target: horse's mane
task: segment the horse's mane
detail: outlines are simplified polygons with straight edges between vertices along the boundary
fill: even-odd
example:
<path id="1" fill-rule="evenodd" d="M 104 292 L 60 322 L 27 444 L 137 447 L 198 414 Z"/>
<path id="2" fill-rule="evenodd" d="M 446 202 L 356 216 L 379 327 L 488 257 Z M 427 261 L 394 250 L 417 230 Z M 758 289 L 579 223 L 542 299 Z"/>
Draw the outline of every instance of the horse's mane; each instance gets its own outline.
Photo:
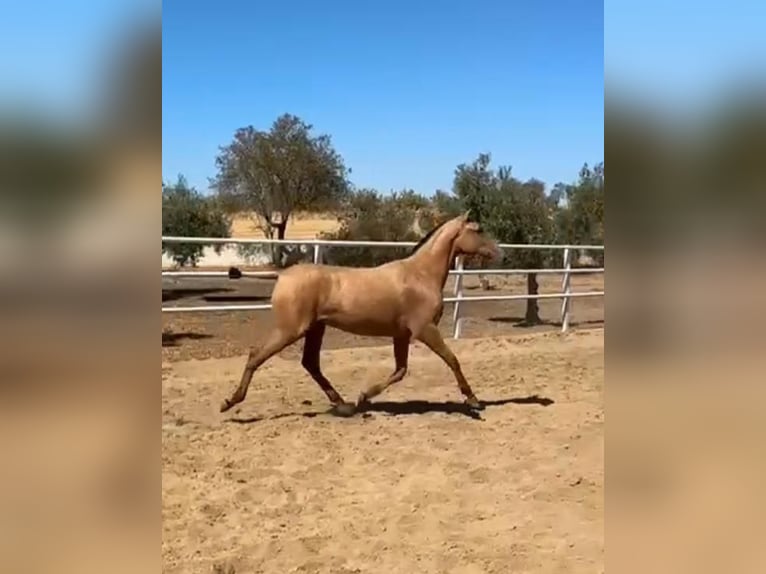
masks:
<path id="1" fill-rule="evenodd" d="M 449 220 L 442 222 L 431 230 L 424 236 L 423 236 L 413 248 L 410 253 L 410 255 L 415 253 L 440 229 L 446 224 Z"/>

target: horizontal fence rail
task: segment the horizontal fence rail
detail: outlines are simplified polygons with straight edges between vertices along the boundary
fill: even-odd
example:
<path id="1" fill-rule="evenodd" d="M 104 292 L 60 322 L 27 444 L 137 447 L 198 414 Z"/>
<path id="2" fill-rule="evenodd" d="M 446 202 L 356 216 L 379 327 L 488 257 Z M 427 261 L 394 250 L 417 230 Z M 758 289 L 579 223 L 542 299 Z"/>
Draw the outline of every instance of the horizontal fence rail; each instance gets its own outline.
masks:
<path id="1" fill-rule="evenodd" d="M 604 297 L 605 291 L 571 292 L 570 279 L 573 274 L 602 274 L 605 268 L 571 268 L 572 251 L 604 251 L 604 245 L 517 244 L 499 243 L 500 249 L 528 249 L 563 250 L 563 267 L 555 269 L 464 269 L 462 257 L 458 258 L 456 268 L 448 273 L 456 276 L 454 296 L 442 299 L 446 303 L 453 303 L 453 339 L 461 336 L 463 320 L 460 314 L 460 303 L 541 299 L 562 299 L 561 315 L 562 333 L 568 330 L 571 298 Z M 467 275 L 524 275 L 531 274 L 562 274 L 562 292 L 531 295 L 487 295 L 465 296 L 463 292 L 463 277 Z M 251 239 L 162 236 L 162 243 L 231 244 L 264 244 L 304 245 L 313 247 L 313 263 L 322 263 L 322 247 L 373 247 L 390 248 L 415 246 L 416 242 L 324 240 L 318 239 Z M 270 303 L 247 305 L 216 305 L 177 307 L 162 307 L 162 313 L 199 312 L 261 311 L 271 309 Z M 170 278 L 193 277 L 228 277 L 229 273 L 225 271 L 163 271 L 161 276 Z M 241 271 L 240 277 L 273 278 L 278 277 L 278 271 Z"/>
<path id="2" fill-rule="evenodd" d="M 163 312 L 185 312 L 194 311 L 198 312 L 215 311 L 250 311 L 267 310 L 271 309 L 271 304 L 255 304 L 251 305 L 230 305 L 186 307 L 167 307 L 162 309 Z M 471 301 L 492 301 L 563 298 L 564 294 L 540 294 L 536 295 L 502 295 L 486 296 L 464 297 L 446 297 L 442 300 L 446 303 L 453 303 Z M 573 298 L 582 297 L 587 297 L 604 296 L 604 291 L 596 292 L 571 293 L 567 296 Z"/>
<path id="3" fill-rule="evenodd" d="M 543 274 L 563 274 L 567 273 L 576 274 L 596 274 L 604 272 L 604 268 L 583 268 L 570 270 L 562 269 L 466 269 L 462 271 L 454 270 L 449 270 L 449 275 L 525 275 L 530 273 Z M 162 277 L 228 277 L 229 273 L 225 271 L 162 271 Z M 267 278 L 276 278 L 278 275 L 278 271 L 240 271 L 242 277 Z"/>
<path id="4" fill-rule="evenodd" d="M 401 241 L 332 240 L 312 239 L 281 239 L 253 238 L 210 238 L 196 237 L 162 236 L 162 243 L 186 243 L 209 244 L 271 244 L 321 246 L 335 246 L 358 247 L 366 246 L 373 247 L 413 247 L 418 243 Z M 505 249 L 563 249 L 594 250 L 604 250 L 604 245 L 544 244 L 521 244 L 499 243 L 499 247 Z"/>

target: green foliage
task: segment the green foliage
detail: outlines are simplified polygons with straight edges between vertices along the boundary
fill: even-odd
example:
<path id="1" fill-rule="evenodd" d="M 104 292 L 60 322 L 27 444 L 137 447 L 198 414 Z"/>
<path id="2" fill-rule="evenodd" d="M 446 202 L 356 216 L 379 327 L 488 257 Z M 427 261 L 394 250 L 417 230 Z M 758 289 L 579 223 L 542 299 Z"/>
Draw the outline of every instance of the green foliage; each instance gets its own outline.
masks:
<path id="1" fill-rule="evenodd" d="M 491 219 L 492 203 L 496 200 L 495 195 L 498 188 L 498 177 L 490 168 L 491 158 L 490 154 L 482 153 L 472 164 L 461 164 L 455 169 L 453 184 L 453 203 L 446 206 L 452 211 L 448 215 L 454 216 L 470 209 L 471 219 L 484 224 L 487 219 Z"/>
<path id="2" fill-rule="evenodd" d="M 555 221 L 558 198 L 546 196 L 543 182 L 533 179 L 523 182 L 513 177 L 511 166 L 500 166 L 496 171 L 490 168 L 491 158 L 489 154 L 480 154 L 472 164 L 461 164 L 455 169 L 452 196 L 441 195 L 437 200 L 453 215 L 470 209 L 471 218 L 479 222 L 487 233 L 491 235 L 500 243 L 531 244 L 551 244 L 556 242 L 556 230 Z M 561 254 L 555 250 L 525 249 L 504 250 L 503 265 L 512 268 L 544 268 L 556 263 Z M 537 300 L 527 300 L 526 322 L 531 324 L 540 322 Z M 527 279 L 529 294 L 537 294 L 538 286 L 535 273 L 529 273 Z M 466 261 L 466 267 L 484 267 L 487 263 L 480 260 Z"/>
<path id="3" fill-rule="evenodd" d="M 554 219 L 555 213 L 545 193 L 544 183 L 533 179 L 523 182 L 511 177 L 509 172 L 499 183 L 497 192 L 493 197 L 486 226 L 501 242 L 519 244 L 551 244 L 556 242 Z M 511 267 L 520 268 L 539 268 L 555 265 L 561 256 L 560 250 L 526 249 L 514 249 L 504 252 L 504 263 Z"/>
<path id="4" fill-rule="evenodd" d="M 490 168 L 491 156 L 481 153 L 473 163 L 459 165 L 455 171 L 452 195 L 442 194 L 434 200 L 451 216 L 470 210 L 471 218 L 481 223 L 485 231 L 501 243 L 553 243 L 556 239 L 553 219 L 555 206 L 545 192 L 544 183 L 533 179 L 523 183 L 512 176 L 512 169 L 507 166 L 500 166 L 496 171 Z M 549 263 L 555 255 L 551 250 L 508 250 L 504 252 L 504 264 L 519 268 L 541 267 Z"/>
<path id="5" fill-rule="evenodd" d="M 421 237 L 412 227 L 421 210 L 428 210 L 430 201 L 410 190 L 388 195 L 384 195 L 370 189 L 362 189 L 350 194 L 339 215 L 340 229 L 335 232 L 321 234 L 322 239 L 377 241 L 418 241 Z M 331 264 L 357 267 L 378 265 L 388 261 L 406 256 L 409 252 L 409 248 L 339 247 L 330 249 L 325 248 L 324 261 Z"/>
<path id="6" fill-rule="evenodd" d="M 310 125 L 294 115 L 284 114 L 276 119 L 267 132 L 248 126 L 237 130 L 231 143 L 220 148 L 216 161 L 218 173 L 213 181 L 219 203 L 215 205 L 202 199 L 181 180 L 172 188 L 163 186 L 163 230 L 166 224 L 165 210 L 172 211 L 174 224 L 187 227 L 180 235 L 209 235 L 222 232 L 221 205 L 229 212 L 248 211 L 255 215 L 267 237 L 283 238 L 289 220 L 296 211 L 337 211 L 340 224 L 338 232 L 321 234 L 326 239 L 386 241 L 415 241 L 439 222 L 467 211 L 497 242 L 521 244 L 604 243 L 604 163 L 583 167 L 576 182 L 571 184 L 558 183 L 548 194 L 542 181 L 534 179 L 522 181 L 514 177 L 510 166 L 491 167 L 491 154 L 481 153 L 471 162 L 456 166 L 451 192 L 437 191 L 430 200 L 409 189 L 386 196 L 368 188 L 351 192 L 343 159 L 335 150 L 328 135 L 314 135 Z M 356 266 L 370 266 L 408 255 L 409 249 L 344 248 L 325 250 L 323 259 L 328 263 Z M 516 249 L 505 251 L 503 265 L 516 268 L 542 268 L 561 265 L 561 250 Z M 195 262 L 201 246 L 186 246 L 177 260 Z M 284 249 L 276 246 L 272 251 L 273 262 L 280 267 L 284 262 Z M 476 260 L 466 262 L 469 267 L 485 265 Z M 536 282 L 530 273 L 530 289 L 536 289 Z M 603 265 L 603 251 L 594 254 Z M 219 225 L 217 231 L 201 228 Z"/>
<path id="7" fill-rule="evenodd" d="M 387 198 L 400 207 L 400 208 L 414 212 L 421 210 L 428 210 L 431 205 L 430 200 L 411 189 L 407 189 L 399 192 L 394 192 Z"/>
<path id="8" fill-rule="evenodd" d="M 580 172 L 578 181 L 574 184 L 564 186 L 567 204 L 567 208 L 562 211 L 560 230 L 563 240 L 568 243 L 593 244 L 602 244 L 604 240 L 604 166 L 602 162 L 591 169 L 585 164 Z"/>
<path id="9" fill-rule="evenodd" d="M 470 210 L 472 220 L 480 222 L 485 231 L 501 243 L 528 244 L 603 243 L 603 162 L 592 169 L 584 167 L 576 184 L 557 184 L 548 194 L 542 181 L 534 179 L 522 181 L 512 176 L 512 169 L 506 165 L 492 169 L 490 154 L 481 154 L 473 162 L 456 166 L 451 194 L 438 190 L 430 200 L 410 190 L 384 196 L 373 190 L 361 190 L 350 195 L 339 217 L 341 228 L 338 232 L 322 235 L 329 239 L 362 240 L 414 241 L 439 222 Z M 336 248 L 325 260 L 340 265 L 375 265 L 407 254 L 407 250 L 383 250 L 371 248 Z M 514 249 L 504 251 L 503 266 L 513 268 L 536 268 L 557 267 L 562 264 L 562 250 Z M 478 259 L 466 261 L 466 267 L 484 267 L 486 263 Z M 530 289 L 537 289 L 533 276 L 530 280 Z"/>
<path id="10" fill-rule="evenodd" d="M 445 218 L 449 218 L 457 216 L 465 211 L 460 199 L 449 193 L 442 190 L 437 190 L 432 198 L 432 204 L 435 211 Z"/>
<path id="11" fill-rule="evenodd" d="M 566 207 L 556 212 L 556 226 L 558 235 L 562 243 L 576 244 L 604 244 L 604 163 L 599 163 L 592 170 L 586 163 L 580 171 L 578 182 L 568 185 L 560 184 L 556 187 L 562 191 L 566 199 Z M 604 251 L 598 251 L 591 254 L 598 264 L 603 266 L 604 256 Z"/>
<path id="12" fill-rule="evenodd" d="M 268 132 L 258 131 L 252 125 L 236 130 L 232 143 L 221 148 L 216 160 L 218 172 L 213 184 L 222 200 L 230 211 L 248 211 L 256 213 L 262 222 L 262 228 L 267 237 L 272 238 L 276 229 L 277 238 L 283 239 L 289 219 L 298 210 L 324 211 L 336 208 L 348 194 L 347 172 L 342 157 L 336 152 L 328 135 L 312 135 L 312 126 L 293 115 L 285 114 L 276 119 Z M 275 264 L 280 266 L 282 249 L 276 247 L 273 254 Z"/>
<path id="13" fill-rule="evenodd" d="M 206 237 L 230 237 L 230 222 L 216 198 L 205 197 L 189 186 L 183 176 L 179 176 L 176 183 L 172 185 L 162 184 L 162 236 Z M 190 263 L 195 266 L 206 245 L 194 244 L 162 243 L 162 252 L 170 255 L 177 264 L 182 266 Z M 215 245 L 216 252 L 220 252 L 221 246 Z"/>

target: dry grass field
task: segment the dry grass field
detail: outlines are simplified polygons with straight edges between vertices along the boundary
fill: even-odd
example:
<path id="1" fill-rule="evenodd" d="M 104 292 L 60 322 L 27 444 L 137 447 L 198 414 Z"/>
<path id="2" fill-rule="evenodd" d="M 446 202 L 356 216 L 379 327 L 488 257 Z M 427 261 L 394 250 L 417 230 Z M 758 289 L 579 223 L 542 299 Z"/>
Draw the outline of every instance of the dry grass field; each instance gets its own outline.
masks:
<path id="1" fill-rule="evenodd" d="M 289 221 L 286 231 L 286 239 L 315 239 L 320 233 L 338 230 L 338 222 L 336 217 L 330 214 L 324 215 L 320 214 L 298 213 Z M 233 218 L 231 232 L 232 237 L 239 238 L 265 238 L 263 231 L 259 228 L 251 216 L 243 214 Z"/>

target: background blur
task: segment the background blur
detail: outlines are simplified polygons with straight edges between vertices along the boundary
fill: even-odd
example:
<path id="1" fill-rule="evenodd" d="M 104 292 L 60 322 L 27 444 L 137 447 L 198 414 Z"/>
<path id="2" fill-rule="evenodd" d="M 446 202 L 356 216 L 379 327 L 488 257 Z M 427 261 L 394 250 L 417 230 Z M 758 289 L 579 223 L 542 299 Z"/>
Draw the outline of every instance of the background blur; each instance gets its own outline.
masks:
<path id="1" fill-rule="evenodd" d="M 161 7 L 159 2 L 99 2 L 76 0 L 67 3 L 43 2 L 8 4 L 0 21 L 0 333 L 0 557 L 0 572 L 130 572 L 159 570 L 160 445 L 158 439 L 157 330 L 155 258 L 160 218 L 161 146 Z"/>
<path id="2" fill-rule="evenodd" d="M 766 43 L 762 30 L 766 12 L 763 3 L 651 2 L 618 1 L 605 3 L 606 154 L 610 164 L 611 194 L 607 202 L 608 271 L 607 328 L 606 542 L 608 567 L 610 572 L 756 572 L 764 569 L 762 512 L 764 508 L 764 370 L 766 290 L 763 243 L 766 230 Z"/>

